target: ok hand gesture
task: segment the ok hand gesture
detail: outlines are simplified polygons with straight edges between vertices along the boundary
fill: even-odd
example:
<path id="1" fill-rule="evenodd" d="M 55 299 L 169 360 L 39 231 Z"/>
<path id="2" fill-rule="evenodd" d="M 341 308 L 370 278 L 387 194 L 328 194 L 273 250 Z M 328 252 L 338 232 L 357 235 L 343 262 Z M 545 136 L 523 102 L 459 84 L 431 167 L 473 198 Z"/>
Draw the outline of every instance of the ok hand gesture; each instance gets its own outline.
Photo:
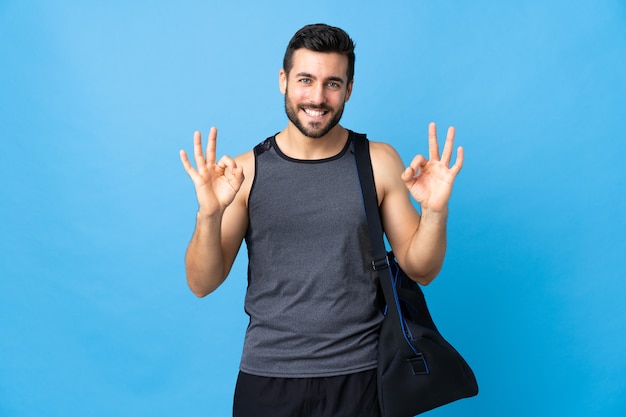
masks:
<path id="1" fill-rule="evenodd" d="M 455 127 L 449 127 L 441 159 L 439 152 L 435 123 L 430 123 L 428 128 L 429 144 L 429 161 L 423 155 L 417 155 L 402 174 L 402 179 L 414 198 L 424 210 L 431 210 L 437 212 L 441 212 L 445 210 L 451 195 L 453 183 L 462 166 L 464 154 L 462 146 L 458 148 L 455 165 L 450 166 L 455 134 Z"/>
<path id="2" fill-rule="evenodd" d="M 209 134 L 205 159 L 202 150 L 201 134 L 197 130 L 194 134 L 194 156 L 196 168 L 192 166 L 185 150 L 180 150 L 180 158 L 184 168 L 194 184 L 199 205 L 199 212 L 209 215 L 221 212 L 232 203 L 244 180 L 243 170 L 231 157 L 223 156 L 216 164 L 216 150 L 217 132 L 216 128 L 212 127 Z"/>

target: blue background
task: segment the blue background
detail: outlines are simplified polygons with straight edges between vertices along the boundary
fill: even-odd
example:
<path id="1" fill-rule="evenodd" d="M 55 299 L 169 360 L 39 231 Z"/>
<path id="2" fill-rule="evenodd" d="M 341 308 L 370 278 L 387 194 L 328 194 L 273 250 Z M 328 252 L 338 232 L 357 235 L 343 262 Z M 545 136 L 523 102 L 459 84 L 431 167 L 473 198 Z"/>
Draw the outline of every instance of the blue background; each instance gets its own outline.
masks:
<path id="1" fill-rule="evenodd" d="M 437 121 L 442 135 L 449 124 L 457 126 L 457 143 L 466 147 L 466 161 L 451 201 L 448 256 L 440 277 L 425 292 L 440 329 L 474 367 L 482 390 L 479 396 L 432 411 L 430 416 L 625 416 L 626 406 L 625 220 L 624 117 L 626 110 L 626 2 L 618 0 L 442 1 L 195 1 L 94 1 L 60 2 L 0 0 L 0 275 L 0 416 L 228 416 L 246 321 L 242 306 L 246 282 L 244 251 L 226 283 L 206 299 L 196 299 L 186 287 L 182 255 L 194 227 L 196 203 L 192 185 L 179 163 L 178 149 L 191 149 L 193 131 L 219 126 L 218 154 L 238 155 L 287 124 L 277 80 L 284 49 L 291 35 L 306 23 L 324 22 L 345 28 L 357 43 L 355 87 L 342 121 L 345 126 L 393 144 L 407 162 L 417 153 L 427 152 L 427 122 Z"/>

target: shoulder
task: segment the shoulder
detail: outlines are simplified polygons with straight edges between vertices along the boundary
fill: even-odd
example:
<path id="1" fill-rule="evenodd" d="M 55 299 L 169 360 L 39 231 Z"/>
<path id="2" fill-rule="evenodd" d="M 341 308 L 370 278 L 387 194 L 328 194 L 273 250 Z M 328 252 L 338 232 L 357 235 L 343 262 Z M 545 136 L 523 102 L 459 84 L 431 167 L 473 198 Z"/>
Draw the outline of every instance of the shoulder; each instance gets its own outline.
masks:
<path id="1" fill-rule="evenodd" d="M 380 202 L 389 191 L 404 186 L 401 180 L 401 175 L 405 168 L 402 159 L 396 150 L 390 144 L 383 142 L 370 141 L 370 155 L 377 192 Z"/>
<path id="2" fill-rule="evenodd" d="M 373 164 L 389 166 L 390 165 L 402 165 L 402 161 L 398 153 L 390 144 L 383 142 L 378 142 L 369 140 L 370 148 L 370 155 Z"/>
<path id="3" fill-rule="evenodd" d="M 235 161 L 239 164 L 243 166 L 244 166 L 244 168 L 250 165 L 254 168 L 254 154 L 253 150 L 249 151 L 235 157 Z"/>
<path id="4" fill-rule="evenodd" d="M 239 200 L 247 206 L 247 203 L 255 173 L 255 159 L 254 152 L 255 151 L 251 150 L 247 152 L 237 156 L 234 158 L 237 165 L 243 167 L 244 180 L 242 184 L 241 188 L 237 196 Z"/>

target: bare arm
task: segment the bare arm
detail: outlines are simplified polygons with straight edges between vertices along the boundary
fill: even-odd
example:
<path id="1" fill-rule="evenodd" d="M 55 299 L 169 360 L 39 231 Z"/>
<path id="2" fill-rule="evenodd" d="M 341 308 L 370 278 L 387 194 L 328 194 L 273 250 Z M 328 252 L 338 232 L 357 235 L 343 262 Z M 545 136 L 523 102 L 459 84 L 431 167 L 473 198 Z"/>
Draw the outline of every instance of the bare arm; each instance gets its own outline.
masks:
<path id="1" fill-rule="evenodd" d="M 247 225 L 247 214 L 245 199 L 240 191 L 244 183 L 243 166 L 229 156 L 224 156 L 216 164 L 216 147 L 217 131 L 213 127 L 209 134 L 207 148 L 206 159 L 202 152 L 201 136 L 199 132 L 194 133 L 194 156 L 196 168 L 192 166 L 184 150 L 180 151 L 181 162 L 194 184 L 199 206 L 194 233 L 187 249 L 185 260 L 188 286 L 197 297 L 202 297 L 214 291 L 225 279 L 231 268 L 244 236 Z"/>
<path id="2" fill-rule="evenodd" d="M 383 191 L 379 195 L 383 226 L 398 262 L 406 273 L 414 280 L 424 285 L 430 283 L 441 270 L 446 250 L 446 227 L 449 201 L 454 180 L 462 167 L 463 159 L 463 148 L 458 148 L 456 164 L 450 167 L 455 130 L 450 127 L 441 158 L 439 152 L 435 126 L 432 122 L 429 126 L 429 160 L 420 155 L 416 156 L 408 167 L 404 169 L 401 159 L 391 147 L 378 144 L 378 152 L 373 153 L 373 163 L 377 189 Z M 422 213 L 421 217 L 411 204 L 409 193 L 420 204 Z"/>

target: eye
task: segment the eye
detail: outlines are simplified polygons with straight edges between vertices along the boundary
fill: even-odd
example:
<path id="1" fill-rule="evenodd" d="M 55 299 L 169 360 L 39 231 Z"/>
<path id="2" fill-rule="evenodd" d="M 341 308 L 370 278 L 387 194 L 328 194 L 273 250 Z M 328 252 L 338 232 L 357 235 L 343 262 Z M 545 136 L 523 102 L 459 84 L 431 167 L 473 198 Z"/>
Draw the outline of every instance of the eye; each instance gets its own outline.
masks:
<path id="1" fill-rule="evenodd" d="M 309 84 L 311 83 L 311 79 L 309 78 L 303 78 L 299 79 L 299 82 L 303 84 Z"/>
<path id="2" fill-rule="evenodd" d="M 336 82 L 331 81 L 331 82 L 328 83 L 328 86 L 334 89 L 340 88 L 340 84 Z"/>

